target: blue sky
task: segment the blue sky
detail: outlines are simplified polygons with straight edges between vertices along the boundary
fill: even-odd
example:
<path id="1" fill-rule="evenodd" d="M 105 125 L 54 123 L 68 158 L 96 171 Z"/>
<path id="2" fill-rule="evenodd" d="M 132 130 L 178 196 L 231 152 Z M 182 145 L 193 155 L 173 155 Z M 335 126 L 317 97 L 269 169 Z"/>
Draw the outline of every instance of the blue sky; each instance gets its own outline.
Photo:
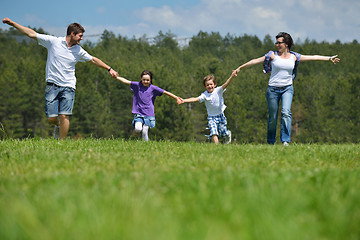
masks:
<path id="1" fill-rule="evenodd" d="M 157 35 L 160 30 L 164 32 L 170 31 L 180 38 L 192 37 L 197 34 L 200 30 L 208 32 L 219 32 L 223 37 L 228 33 L 239 37 L 244 34 L 255 35 L 262 39 L 268 34 L 273 37 L 280 31 L 285 31 L 291 34 L 295 40 L 303 41 L 307 38 L 311 40 L 333 42 L 337 40 L 343 42 L 360 41 L 360 0 L 286 0 L 282 1 L 272 0 L 156 0 L 149 1 L 141 0 L 128 0 L 124 1 L 108 0 L 64 1 L 38 0 L 13 0 L 11 1 L 2 1 L 0 9 L 1 18 L 7 17 L 25 26 L 40 27 L 52 35 L 63 36 L 68 25 L 73 22 L 78 22 L 86 28 L 85 38 L 96 42 L 97 38 L 91 35 L 101 34 L 105 29 L 129 38 L 143 36 L 152 37 Z M 0 28 L 8 30 L 8 26 L 1 23 Z"/>

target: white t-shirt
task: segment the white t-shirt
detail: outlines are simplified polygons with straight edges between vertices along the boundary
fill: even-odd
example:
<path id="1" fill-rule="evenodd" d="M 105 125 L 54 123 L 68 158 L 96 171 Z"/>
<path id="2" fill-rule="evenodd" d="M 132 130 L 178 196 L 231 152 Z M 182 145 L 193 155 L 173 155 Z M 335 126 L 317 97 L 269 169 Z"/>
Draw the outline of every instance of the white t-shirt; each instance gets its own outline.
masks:
<path id="1" fill-rule="evenodd" d="M 216 87 L 212 93 L 207 92 L 209 91 L 205 91 L 199 96 L 200 102 L 200 103 L 204 101 L 205 101 L 206 108 L 207 110 L 208 116 L 216 116 L 221 114 L 225 111 L 226 107 L 224 103 L 223 94 L 226 89 L 223 89 L 222 86 L 218 86 L 220 87 Z"/>
<path id="2" fill-rule="evenodd" d="M 37 34 L 37 40 L 39 44 L 45 47 L 48 51 L 46 67 L 46 81 L 53 83 L 59 86 L 76 88 L 75 65 L 77 62 L 81 62 L 90 61 L 93 57 L 85 51 L 81 46 L 75 45 L 69 48 L 67 45 L 65 37 L 56 37 L 48 35 L 41 34 Z"/>
<path id="3" fill-rule="evenodd" d="M 292 53 L 291 56 L 287 59 L 280 58 L 279 56 L 275 55 L 275 57 L 271 62 L 272 70 L 271 75 L 269 81 L 269 86 L 280 87 L 291 85 L 293 82 L 293 75 L 292 77 L 294 67 L 295 65 L 296 58 Z"/>

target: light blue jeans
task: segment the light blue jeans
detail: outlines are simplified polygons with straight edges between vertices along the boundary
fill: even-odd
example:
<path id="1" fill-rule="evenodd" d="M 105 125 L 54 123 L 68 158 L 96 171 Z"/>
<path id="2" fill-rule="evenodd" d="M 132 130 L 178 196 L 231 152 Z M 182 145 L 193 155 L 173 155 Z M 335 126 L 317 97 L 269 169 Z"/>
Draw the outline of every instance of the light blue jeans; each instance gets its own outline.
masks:
<path id="1" fill-rule="evenodd" d="M 75 89 L 74 89 L 70 87 L 64 87 L 58 86 L 52 83 L 47 83 L 45 91 L 45 112 L 48 118 L 55 117 L 59 115 L 59 114 L 66 115 L 72 115 L 75 97 Z"/>
<path id="2" fill-rule="evenodd" d="M 292 85 L 281 87 L 276 87 L 268 86 L 266 97 L 268 105 L 269 116 L 268 120 L 267 133 L 267 144 L 274 144 L 276 140 L 276 133 L 277 121 L 280 99 L 281 101 L 281 118 L 280 141 L 283 142 L 290 142 L 291 130 L 291 119 L 292 121 L 291 107 L 294 90 Z"/>

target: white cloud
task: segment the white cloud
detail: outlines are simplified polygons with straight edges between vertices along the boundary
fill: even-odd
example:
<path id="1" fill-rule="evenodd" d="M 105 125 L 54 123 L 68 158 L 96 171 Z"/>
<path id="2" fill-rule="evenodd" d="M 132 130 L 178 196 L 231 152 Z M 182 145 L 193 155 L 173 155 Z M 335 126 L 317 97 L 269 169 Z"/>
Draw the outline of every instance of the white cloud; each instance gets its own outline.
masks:
<path id="1" fill-rule="evenodd" d="M 301 0 L 303 1 L 299 1 L 300 5 L 305 9 L 308 11 L 320 11 L 325 9 L 325 7 L 322 0 Z"/>
<path id="2" fill-rule="evenodd" d="M 291 0 L 280 2 L 276 0 L 254 0 L 250 1 L 240 0 L 201 0 L 195 5 L 182 4 L 174 5 L 170 2 L 166 5 L 155 7 L 146 7 L 119 13 L 122 8 L 116 9 L 110 9 L 102 7 L 92 8 L 96 15 L 92 18 L 101 18 L 112 11 L 117 18 L 108 19 L 108 23 L 101 21 L 96 25 L 84 24 L 89 22 L 84 19 L 82 22 L 86 30 L 85 37 L 90 35 L 101 34 L 105 29 L 129 38 L 133 36 L 140 37 L 144 35 L 150 36 L 156 36 L 160 30 L 164 32 L 170 31 L 179 37 L 191 37 L 197 34 L 200 30 L 208 32 L 220 32 L 223 36 L 228 33 L 239 36 L 245 34 L 255 35 L 262 39 L 269 33 L 273 38 L 280 31 L 288 32 L 296 39 L 304 40 L 308 38 L 312 40 L 333 42 L 338 39 L 345 43 L 356 39 L 360 42 L 360 1 L 348 0 L 305 0 L 301 1 Z M 34 14 L 24 14 L 22 22 L 32 26 L 40 26 L 53 35 L 64 36 L 68 22 L 78 21 L 73 15 L 61 17 L 62 21 L 56 25 L 50 25 L 48 21 Z M 2 28 L 8 27 L 4 24 Z M 95 39 L 95 37 L 88 38 Z"/>
<path id="3" fill-rule="evenodd" d="M 202 0 L 199 4 L 186 9 L 177 7 L 163 6 L 159 8 L 145 8 L 138 11 L 137 14 L 141 22 L 159 30 L 166 30 L 170 29 L 174 34 L 186 34 L 191 36 L 195 34 L 199 31 L 218 31 L 222 34 L 229 33 L 239 35 L 245 34 L 256 35 L 261 38 L 268 34 L 275 36 L 278 32 L 283 31 L 289 32 L 294 38 L 309 39 L 332 41 L 343 37 L 343 29 L 349 29 L 355 21 L 358 25 L 357 29 L 353 29 L 354 36 L 349 35 L 342 41 L 352 41 L 352 38 L 360 39 L 359 28 L 360 18 L 358 12 L 360 12 L 360 4 L 351 0 L 338 1 L 332 0 L 325 2 L 322 0 L 307 0 L 299 1 L 291 0 L 280 3 L 275 0 L 258 0 L 250 2 L 241 0 Z"/>
<path id="4" fill-rule="evenodd" d="M 219 32 L 222 34 L 233 33 L 240 34 L 245 34 L 260 35 L 264 36 L 271 31 L 275 31 L 278 27 L 282 28 L 287 27 L 286 23 L 282 19 L 282 15 L 276 11 L 256 5 L 252 6 L 248 6 L 243 0 L 204 0 L 199 4 L 188 9 L 180 8 L 173 8 L 169 6 L 164 6 L 160 8 L 148 7 L 137 11 L 137 15 L 142 22 L 160 30 L 166 30 L 170 29 L 175 33 L 193 35 L 200 31 L 210 31 Z"/>
<path id="5" fill-rule="evenodd" d="M 147 7 L 142 9 L 139 13 L 139 17 L 140 17 L 145 21 L 151 23 L 159 24 L 162 25 L 164 24 L 170 27 L 179 27 L 181 24 L 181 19 L 179 19 L 177 13 L 168 6 L 164 6 L 160 8 Z"/>
<path id="6" fill-rule="evenodd" d="M 249 16 L 249 20 L 247 23 L 248 26 L 252 26 L 252 28 L 254 28 L 261 31 L 261 32 L 272 33 L 282 31 L 278 29 L 288 29 L 288 27 L 286 23 L 287 22 L 283 20 L 284 17 L 279 12 L 269 9 L 262 7 L 256 7 L 252 9 L 251 8 Z"/>

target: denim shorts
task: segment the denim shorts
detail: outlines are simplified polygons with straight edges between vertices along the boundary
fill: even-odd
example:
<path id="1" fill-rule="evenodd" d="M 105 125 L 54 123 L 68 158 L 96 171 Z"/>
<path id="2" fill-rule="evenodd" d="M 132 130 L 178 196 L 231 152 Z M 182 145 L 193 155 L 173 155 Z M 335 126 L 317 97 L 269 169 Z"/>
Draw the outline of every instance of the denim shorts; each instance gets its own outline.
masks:
<path id="1" fill-rule="evenodd" d="M 140 122 L 144 125 L 146 125 L 150 127 L 151 128 L 155 127 L 155 116 L 144 116 L 139 114 L 135 114 L 134 117 L 133 122 L 132 120 L 132 124 L 134 127 L 136 122 Z"/>
<path id="2" fill-rule="evenodd" d="M 75 89 L 74 89 L 70 87 L 64 87 L 58 86 L 52 83 L 48 83 L 46 86 L 45 93 L 45 111 L 47 118 L 56 117 L 60 114 L 65 115 L 72 115 L 73 105 L 74 107 L 75 93 Z"/>
<path id="3" fill-rule="evenodd" d="M 210 136 L 217 135 L 223 137 L 225 137 L 229 135 L 229 130 L 227 130 L 227 120 L 224 114 L 222 112 L 222 114 L 215 116 L 208 116 L 208 126 L 210 129 Z"/>

